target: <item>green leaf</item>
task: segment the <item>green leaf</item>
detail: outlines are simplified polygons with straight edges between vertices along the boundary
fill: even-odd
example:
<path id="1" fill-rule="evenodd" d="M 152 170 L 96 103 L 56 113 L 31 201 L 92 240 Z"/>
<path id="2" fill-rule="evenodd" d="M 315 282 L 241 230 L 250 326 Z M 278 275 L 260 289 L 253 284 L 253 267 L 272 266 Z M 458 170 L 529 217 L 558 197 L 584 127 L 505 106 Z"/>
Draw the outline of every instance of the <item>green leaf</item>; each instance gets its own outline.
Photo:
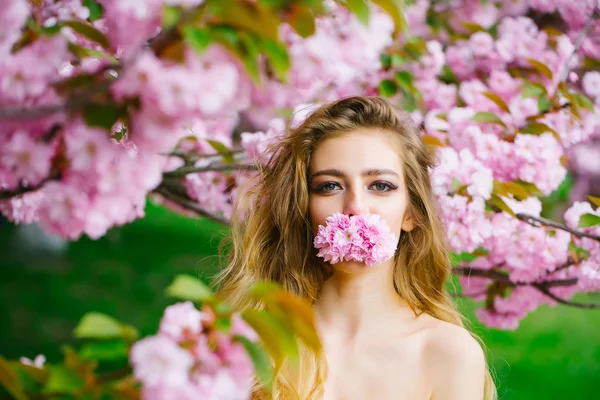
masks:
<path id="1" fill-rule="evenodd" d="M 102 7 L 97 1 L 93 0 L 84 0 L 83 5 L 89 9 L 90 13 L 90 15 L 88 19 L 91 23 L 97 20 L 102 18 L 103 14 L 103 9 Z"/>
<path id="2" fill-rule="evenodd" d="M 416 110 L 418 106 L 417 101 L 417 95 L 421 95 L 413 86 L 413 91 L 409 91 L 402 89 L 401 105 L 404 110 L 408 112 L 412 112 Z"/>
<path id="3" fill-rule="evenodd" d="M 588 110 L 589 111 L 594 112 L 594 105 L 588 97 L 582 94 L 577 93 L 573 93 L 573 97 L 580 107 L 582 107 Z"/>
<path id="4" fill-rule="evenodd" d="M 204 18 L 213 18 L 217 20 L 221 23 L 235 28 L 240 33 L 252 33 L 257 35 L 262 38 L 266 38 L 275 41 L 279 40 L 279 29 L 280 21 L 276 13 L 268 7 L 259 2 L 233 1 L 214 1 L 205 3 Z"/>
<path id="5" fill-rule="evenodd" d="M 463 186 L 462 182 L 458 179 L 454 177 L 452 179 L 452 183 L 451 188 L 453 192 L 455 192 Z"/>
<path id="6" fill-rule="evenodd" d="M 107 340 L 105 341 L 100 341 L 88 343 L 81 348 L 79 354 L 82 359 L 104 361 L 116 361 L 128 358 L 129 347 L 124 340 Z"/>
<path id="7" fill-rule="evenodd" d="M 95 339 L 103 339 L 124 338 L 130 340 L 134 340 L 140 335 L 135 328 L 121 323 L 115 319 L 107 315 L 96 312 L 87 312 L 82 318 L 77 326 L 74 330 L 73 334 L 76 338 Z"/>
<path id="8" fill-rule="evenodd" d="M 208 47 L 211 42 L 210 34 L 206 28 L 197 28 L 192 26 L 186 25 L 183 29 L 183 33 L 184 41 L 195 51 L 199 54 L 202 54 Z"/>
<path id="9" fill-rule="evenodd" d="M 452 70 L 449 66 L 445 64 L 442 69 L 442 72 L 438 75 L 438 79 L 442 82 L 446 84 L 456 84 L 458 83 L 458 79 Z"/>
<path id="10" fill-rule="evenodd" d="M 382 81 L 381 81 L 378 88 L 379 93 L 384 97 L 390 97 L 394 96 L 397 92 L 397 88 L 396 83 L 392 81 L 387 79 Z"/>
<path id="11" fill-rule="evenodd" d="M 240 40 L 236 52 L 239 57 L 244 64 L 245 67 L 250 76 L 255 82 L 259 82 L 260 78 L 259 63 L 260 49 L 257 40 L 254 35 L 244 32 L 239 32 L 239 38 Z"/>
<path id="12" fill-rule="evenodd" d="M 314 34 L 316 29 L 315 22 L 315 17 L 310 9 L 306 7 L 291 7 L 292 10 L 289 15 L 288 22 L 293 29 L 302 37 L 305 38 L 310 36 Z"/>
<path id="13" fill-rule="evenodd" d="M 502 120 L 494 113 L 490 112 L 478 112 L 473 116 L 472 120 L 477 122 L 486 123 L 493 123 L 498 124 L 504 127 L 506 127 L 506 126 Z"/>
<path id="14" fill-rule="evenodd" d="M 543 94 L 539 96 L 538 101 L 538 111 L 541 113 L 545 113 L 549 111 L 552 105 L 546 94 Z"/>
<path id="15" fill-rule="evenodd" d="M 72 76 L 64 80 L 57 82 L 53 85 L 56 90 L 60 92 L 73 91 L 91 86 L 95 82 L 93 74 L 85 73 L 81 73 Z"/>
<path id="16" fill-rule="evenodd" d="M 528 182 L 520 180 L 517 180 L 513 182 L 524 188 L 528 194 L 529 195 L 534 196 L 538 196 L 542 195 L 541 191 L 539 189 L 535 184 Z"/>
<path id="17" fill-rule="evenodd" d="M 67 26 L 88 39 L 93 41 L 101 45 L 104 49 L 109 49 L 110 46 L 108 38 L 101 32 L 89 24 L 84 22 L 72 20 L 70 21 L 64 21 L 63 25 Z"/>
<path id="18" fill-rule="evenodd" d="M 257 282 L 252 284 L 248 290 L 248 295 L 254 298 L 261 299 L 272 296 L 276 295 L 278 293 L 282 292 L 281 286 L 273 282 L 266 281 Z"/>
<path id="19" fill-rule="evenodd" d="M 165 29 L 170 29 L 177 25 L 183 13 L 181 7 L 165 4 L 164 3 L 162 11 L 162 27 Z"/>
<path id="20" fill-rule="evenodd" d="M 482 94 L 493 102 L 503 111 L 510 114 L 510 110 L 508 106 L 504 100 L 497 94 L 492 92 L 483 92 Z"/>
<path id="21" fill-rule="evenodd" d="M 392 17 L 395 25 L 395 30 L 394 34 L 398 34 L 400 32 L 405 30 L 407 25 L 406 21 L 402 12 L 402 0 L 370 0 L 377 5 Z"/>
<path id="22" fill-rule="evenodd" d="M 520 201 L 530 196 L 528 194 L 527 192 L 520 184 L 513 182 L 502 182 L 503 185 L 506 191 Z"/>
<path id="23" fill-rule="evenodd" d="M 253 362 L 256 373 L 260 381 L 264 386 L 266 390 L 270 392 L 272 389 L 274 373 L 270 358 L 266 352 L 256 343 L 251 341 L 245 337 L 241 336 L 235 336 L 234 339 L 243 345 Z"/>
<path id="24" fill-rule="evenodd" d="M 310 347 L 317 352 L 321 347 L 314 323 L 314 317 L 311 305 L 303 299 L 283 290 L 280 286 L 271 282 L 260 282 L 251 286 L 247 292 L 250 297 L 259 300 L 266 305 L 268 312 L 275 317 L 282 323 L 287 326 Z"/>
<path id="25" fill-rule="evenodd" d="M 72 393 L 85 387 L 85 382 L 83 378 L 74 371 L 69 369 L 65 365 L 49 366 L 48 369 L 50 374 L 47 382 L 44 388 L 44 393 L 52 393 L 56 392 L 65 393 Z"/>
<path id="26" fill-rule="evenodd" d="M 365 0 L 347 0 L 346 4 L 350 11 L 356 15 L 360 22 L 366 26 L 368 26 L 370 13 L 369 7 Z"/>
<path id="27" fill-rule="evenodd" d="M 516 218 L 516 214 L 510 208 L 500 197 L 494 194 L 493 193 L 491 197 L 487 202 L 490 204 L 498 208 L 502 211 L 506 212 L 512 216 Z"/>
<path id="28" fill-rule="evenodd" d="M 4 357 L 0 356 L 0 383 L 8 392 L 11 396 L 17 400 L 27 400 L 27 397 L 22 386 L 21 386 L 17 372 L 13 368 L 10 364 Z"/>
<path id="29" fill-rule="evenodd" d="M 282 323 L 275 317 L 271 314 L 265 311 L 252 309 L 248 309 L 242 312 L 241 316 L 259 336 L 266 350 L 268 351 L 275 363 L 275 368 L 278 369 L 286 358 L 293 364 L 297 364 L 299 355 L 298 346 L 294 333 L 289 327 Z"/>
<path id="30" fill-rule="evenodd" d="M 286 82 L 287 80 L 287 73 L 290 67 L 290 62 L 289 55 L 286 48 L 282 43 L 269 40 L 263 40 L 261 44 L 264 51 L 268 59 L 270 64 L 275 72 L 277 76 L 281 81 Z"/>
<path id="31" fill-rule="evenodd" d="M 560 137 L 556 131 L 547 125 L 543 123 L 535 122 L 531 122 L 522 128 L 520 130 L 521 133 L 526 133 L 531 134 L 540 135 L 547 132 L 553 133 L 556 137 L 560 138 Z"/>
<path id="32" fill-rule="evenodd" d="M 76 57 L 80 59 L 90 57 L 108 61 L 112 64 L 117 65 L 119 64 L 119 60 L 112 56 L 106 53 L 93 49 L 74 44 L 75 43 L 69 43 L 68 46 L 69 51 Z"/>
<path id="33" fill-rule="evenodd" d="M 525 83 L 522 88 L 522 98 L 537 97 L 547 93 L 545 87 L 542 85 L 536 83 L 526 82 Z"/>
<path id="34" fill-rule="evenodd" d="M 35 366 L 27 365 L 20 362 L 13 362 L 13 368 L 21 371 L 29 377 L 37 384 L 44 384 L 47 382 L 49 375 L 49 371 L 45 368 L 39 368 Z"/>
<path id="35" fill-rule="evenodd" d="M 414 88 L 413 81 L 413 76 L 410 72 L 406 71 L 397 71 L 394 76 L 395 80 L 401 88 L 409 92 L 412 92 Z"/>
<path id="36" fill-rule="evenodd" d="M 426 145 L 433 146 L 441 147 L 445 147 L 445 146 L 441 141 L 440 139 L 434 136 L 429 135 L 425 135 L 421 137 L 423 141 Z"/>
<path id="37" fill-rule="evenodd" d="M 583 214 L 580 218 L 578 225 L 578 228 L 584 228 L 593 226 L 600 225 L 600 216 L 594 214 L 588 213 L 587 214 Z"/>
<path id="38" fill-rule="evenodd" d="M 553 74 L 552 72 L 546 65 L 539 61 L 528 57 L 527 61 L 539 72 L 551 81 L 553 78 Z"/>
<path id="39" fill-rule="evenodd" d="M 84 120 L 89 127 L 98 127 L 110 130 L 117 121 L 121 113 L 121 109 L 115 104 L 99 104 L 93 103 L 85 106 L 83 113 Z"/>
<path id="40" fill-rule="evenodd" d="M 392 65 L 391 55 L 383 53 L 381 54 L 380 55 L 380 62 L 383 69 L 387 69 L 391 67 Z"/>
<path id="41" fill-rule="evenodd" d="M 590 196 L 587 196 L 590 201 L 591 202 L 598 207 L 600 207 L 600 198 L 589 195 Z"/>
<path id="42" fill-rule="evenodd" d="M 465 21 L 467 22 L 462 22 L 462 25 L 472 34 L 478 32 L 483 32 L 487 31 L 480 25 L 473 22 Z"/>
<path id="43" fill-rule="evenodd" d="M 232 154 L 231 150 L 225 145 L 221 142 L 215 140 L 209 139 L 205 140 L 221 155 L 223 156 L 223 160 L 228 163 L 232 163 L 235 161 Z"/>
<path id="44" fill-rule="evenodd" d="M 395 67 L 398 67 L 405 64 L 407 61 L 407 59 L 399 54 L 397 53 L 393 53 L 391 56 L 391 65 Z"/>
<path id="45" fill-rule="evenodd" d="M 122 127 L 120 130 L 115 132 L 111 137 L 117 141 L 118 142 L 119 142 L 125 137 L 127 133 L 127 129 L 126 127 Z"/>
<path id="46" fill-rule="evenodd" d="M 198 279 L 187 275 L 178 275 L 170 286 L 166 290 L 167 296 L 198 302 L 210 302 L 216 298 L 210 288 Z"/>

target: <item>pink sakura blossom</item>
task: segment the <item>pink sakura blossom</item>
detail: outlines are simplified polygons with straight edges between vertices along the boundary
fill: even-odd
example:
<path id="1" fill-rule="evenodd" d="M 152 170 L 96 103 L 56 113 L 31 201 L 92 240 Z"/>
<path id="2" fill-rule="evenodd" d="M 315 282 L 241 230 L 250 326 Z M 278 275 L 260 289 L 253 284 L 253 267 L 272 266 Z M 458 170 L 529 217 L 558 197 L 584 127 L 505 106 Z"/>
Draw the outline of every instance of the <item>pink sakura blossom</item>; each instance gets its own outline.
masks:
<path id="1" fill-rule="evenodd" d="M 267 132 L 254 132 L 256 133 L 244 132 L 241 135 L 241 144 L 248 156 L 250 162 L 266 163 L 269 159 L 271 155 L 268 151 L 270 145 L 274 144 L 283 137 L 286 127 L 283 119 L 278 118 L 270 121 L 269 120 Z"/>
<path id="2" fill-rule="evenodd" d="M 189 337 L 197 336 L 203 330 L 202 321 L 206 318 L 189 300 L 188 302 L 178 303 L 166 308 L 162 317 L 159 330 L 160 334 L 167 336 L 178 342 L 182 341 Z"/>
<path id="3" fill-rule="evenodd" d="M 385 48 L 392 43 L 393 22 L 387 14 L 377 8 L 372 8 L 371 19 L 368 26 L 364 26 L 359 20 L 344 7 L 336 3 L 332 3 L 328 15 L 317 19 L 315 34 L 307 38 L 300 37 L 290 26 L 284 25 L 280 27 L 280 36 L 289 47 L 291 67 L 288 77 L 289 83 L 284 86 L 281 82 L 269 81 L 260 88 L 256 88 L 252 93 L 252 102 L 258 118 L 249 113 L 249 117 L 261 125 L 274 117 L 273 112 L 268 110 L 269 107 L 282 108 L 292 108 L 301 103 L 309 103 L 333 100 L 340 97 L 364 92 L 364 83 L 369 82 L 381 66 L 380 55 Z M 266 115 L 260 111 L 267 109 Z"/>
<path id="4" fill-rule="evenodd" d="M 398 239 L 383 219 L 378 214 L 349 216 L 339 213 L 335 213 L 331 216 L 326 218 L 326 226 L 320 225 L 314 240 L 314 247 L 320 251 L 316 254 L 326 262 L 333 264 L 345 261 L 355 261 L 363 263 L 370 267 L 388 260 L 394 255 L 398 244 Z"/>
<path id="5" fill-rule="evenodd" d="M 46 144 L 41 141 L 37 141 L 28 133 L 24 131 L 17 131 L 12 136 L 0 149 L 0 168 L 4 168 L 13 171 L 19 181 L 26 186 L 35 186 L 50 174 L 51 160 L 54 154 L 54 146 L 51 144 Z"/>
<path id="6" fill-rule="evenodd" d="M 49 38 L 41 38 L 14 54 L 0 58 L 0 104 L 19 104 L 26 101 L 30 102 L 42 96 L 48 89 L 51 82 L 57 78 L 59 68 L 70 58 L 67 47 L 67 42 L 60 34 Z M 34 64 L 37 68 L 31 68 Z"/>
<path id="7" fill-rule="evenodd" d="M 600 72 L 596 71 L 591 71 L 586 73 L 583 77 L 582 82 L 583 89 L 587 95 L 594 99 L 600 97 Z"/>
<path id="8" fill-rule="evenodd" d="M 25 0 L 2 0 L 2 12 L 0 15 L 0 57 L 4 57 L 9 53 L 12 46 L 20 38 L 20 29 L 24 24 L 31 11 L 29 1 Z"/>
<path id="9" fill-rule="evenodd" d="M 438 151 L 440 162 L 438 167 L 432 171 L 431 176 L 432 182 L 435 192 L 439 195 L 444 195 L 450 192 L 454 191 L 453 186 L 456 180 L 462 185 L 467 185 L 467 189 L 468 193 L 474 196 L 479 196 L 485 199 L 489 199 L 493 188 L 493 175 L 492 171 L 475 158 L 473 154 L 467 149 L 463 149 L 458 153 L 451 147 L 444 147 Z"/>
<path id="10" fill-rule="evenodd" d="M 158 334 L 142 339 L 133 346 L 130 359 L 133 365 L 134 375 L 142 384 L 142 398 L 160 400 L 173 398 L 182 399 L 195 399 L 200 398 L 212 400 L 249 399 L 254 371 L 253 363 L 243 345 L 236 340 L 236 336 L 243 336 L 251 341 L 258 341 L 258 335 L 235 313 L 232 317 L 232 325 L 229 331 L 216 330 L 211 326 L 214 322 L 213 316 L 197 310 L 191 302 L 184 302 L 167 307 L 161 321 Z"/>
<path id="11" fill-rule="evenodd" d="M 224 213 L 227 218 L 231 213 L 231 198 L 228 189 L 229 184 L 227 175 L 222 172 L 207 172 L 191 174 L 186 175 L 185 180 L 185 184 L 188 195 L 198 203 L 202 208 L 211 213 Z"/>
<path id="12" fill-rule="evenodd" d="M 21 224 L 26 224 L 38 221 L 38 209 L 44 197 L 40 190 L 28 193 L 6 200 L 0 202 L 0 212 L 9 220 Z"/>
<path id="13" fill-rule="evenodd" d="M 519 321 L 524 318 L 527 314 L 548 301 L 546 297 L 534 288 L 525 286 L 521 286 L 513 289 L 508 297 L 504 298 L 497 295 L 494 299 L 494 304 L 495 310 L 490 310 L 486 308 L 479 308 L 476 312 L 477 317 L 488 326 L 500 329 L 511 330 L 517 329 L 519 325 Z"/>
<path id="14" fill-rule="evenodd" d="M 175 387 L 187 383 L 189 370 L 193 366 L 194 360 L 191 354 L 181 347 L 175 342 L 165 337 L 159 336 L 145 338 L 136 343 L 131 350 L 131 360 L 134 370 L 134 376 L 146 385 L 152 386 L 161 383 L 166 385 Z"/>

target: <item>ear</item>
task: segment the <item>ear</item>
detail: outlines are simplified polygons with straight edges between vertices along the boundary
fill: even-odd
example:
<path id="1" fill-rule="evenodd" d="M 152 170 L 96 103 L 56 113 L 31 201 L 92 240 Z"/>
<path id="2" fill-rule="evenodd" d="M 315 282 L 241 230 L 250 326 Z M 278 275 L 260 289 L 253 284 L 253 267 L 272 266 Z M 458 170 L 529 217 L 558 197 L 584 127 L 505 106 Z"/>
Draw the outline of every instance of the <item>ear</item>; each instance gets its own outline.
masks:
<path id="1" fill-rule="evenodd" d="M 402 231 L 409 232 L 413 230 L 415 228 L 415 224 L 413 218 L 408 214 L 406 215 L 405 216 L 403 222 L 401 226 Z"/>

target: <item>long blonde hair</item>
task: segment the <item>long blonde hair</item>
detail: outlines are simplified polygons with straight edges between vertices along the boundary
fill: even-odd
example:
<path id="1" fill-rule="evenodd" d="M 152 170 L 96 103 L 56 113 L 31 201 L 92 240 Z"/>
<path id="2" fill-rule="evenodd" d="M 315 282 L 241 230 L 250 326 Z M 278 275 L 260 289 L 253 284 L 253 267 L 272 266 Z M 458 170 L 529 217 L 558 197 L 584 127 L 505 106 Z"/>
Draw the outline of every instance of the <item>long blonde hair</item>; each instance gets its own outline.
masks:
<path id="1" fill-rule="evenodd" d="M 266 167 L 261 169 L 254 183 L 236 205 L 238 215 L 250 209 L 243 218 L 233 218 L 227 249 L 227 264 L 216 280 L 221 296 L 236 308 L 261 307 L 252 303 L 241 294 L 253 283 L 264 280 L 277 282 L 286 290 L 314 303 L 324 282 L 331 275 L 331 270 L 320 262 L 312 245 L 313 237 L 309 216 L 309 195 L 307 175 L 312 153 L 322 139 L 362 128 L 378 128 L 392 133 L 400 145 L 408 198 L 408 211 L 415 224 L 415 228 L 401 235 L 393 275 L 394 286 L 398 294 L 407 301 L 415 314 L 426 313 L 440 320 L 464 327 L 463 319 L 445 289 L 445 284 L 451 272 L 451 264 L 443 227 L 437 215 L 436 204 L 429 177 L 429 168 L 434 166 L 434 154 L 424 144 L 413 124 L 407 116 L 384 99 L 376 97 L 350 97 L 326 104 L 311 113 L 303 123 L 270 148 L 272 156 Z M 312 354 L 304 348 L 300 369 L 296 374 L 283 370 L 277 378 L 274 390 L 275 399 L 316 399 L 321 396 L 326 364 L 322 356 Z M 495 389 L 492 377 L 487 370 L 485 381 L 485 399 L 495 399 Z M 256 391 L 255 398 L 264 398 Z"/>

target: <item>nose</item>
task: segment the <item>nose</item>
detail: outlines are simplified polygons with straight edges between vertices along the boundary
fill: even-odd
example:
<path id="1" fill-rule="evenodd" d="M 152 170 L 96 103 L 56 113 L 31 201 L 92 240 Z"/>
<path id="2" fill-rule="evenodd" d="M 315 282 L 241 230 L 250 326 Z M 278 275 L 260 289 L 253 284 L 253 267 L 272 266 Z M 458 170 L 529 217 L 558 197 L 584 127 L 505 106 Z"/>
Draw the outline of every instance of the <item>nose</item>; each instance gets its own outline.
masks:
<path id="1" fill-rule="evenodd" d="M 359 190 L 349 190 L 345 199 L 344 200 L 344 208 L 343 213 L 349 216 L 365 214 L 369 213 L 368 212 L 368 207 L 367 200 L 364 193 Z"/>

